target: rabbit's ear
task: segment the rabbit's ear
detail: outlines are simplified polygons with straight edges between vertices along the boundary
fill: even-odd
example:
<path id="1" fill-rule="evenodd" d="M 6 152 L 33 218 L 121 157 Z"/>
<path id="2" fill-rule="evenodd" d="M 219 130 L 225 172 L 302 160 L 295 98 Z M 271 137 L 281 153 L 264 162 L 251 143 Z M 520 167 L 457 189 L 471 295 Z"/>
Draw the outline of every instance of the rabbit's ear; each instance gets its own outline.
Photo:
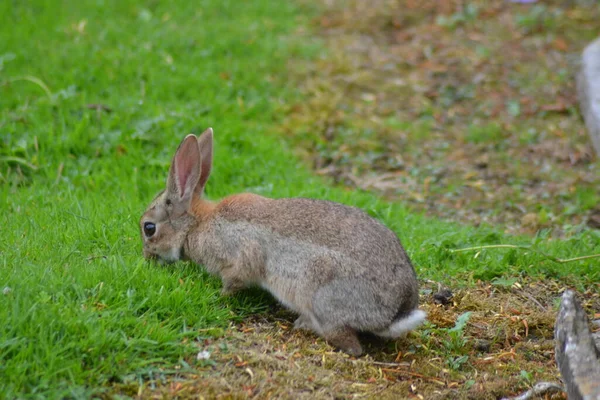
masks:
<path id="1" fill-rule="evenodd" d="M 212 128 L 209 128 L 198 137 L 198 146 L 200 154 L 200 176 L 197 184 L 195 188 L 195 193 L 201 196 L 203 194 L 204 188 L 211 173 L 213 156 L 213 132 Z"/>
<path id="2" fill-rule="evenodd" d="M 177 149 L 170 168 L 167 183 L 168 198 L 173 202 L 174 210 L 181 213 L 189 210 L 194 189 L 197 185 L 200 174 L 200 153 L 196 136 L 191 134 L 186 136 Z"/>

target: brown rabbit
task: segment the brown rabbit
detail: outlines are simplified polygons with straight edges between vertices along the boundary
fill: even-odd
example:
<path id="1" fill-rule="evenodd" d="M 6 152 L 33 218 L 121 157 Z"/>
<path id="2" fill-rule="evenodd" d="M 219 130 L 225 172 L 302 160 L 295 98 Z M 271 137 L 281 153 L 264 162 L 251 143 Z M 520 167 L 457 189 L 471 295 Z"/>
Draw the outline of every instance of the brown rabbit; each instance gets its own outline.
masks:
<path id="1" fill-rule="evenodd" d="M 186 136 L 175 153 L 167 180 L 167 188 L 156 197 L 141 218 L 140 225 L 145 258 L 157 258 L 163 261 L 191 260 L 204 266 L 208 271 L 221 277 L 225 295 L 251 285 L 257 285 L 267 290 L 284 305 L 299 314 L 294 327 L 308 329 L 323 337 L 331 344 L 352 355 L 358 356 L 363 352 L 356 333 L 364 331 L 391 338 L 398 337 L 420 325 L 425 318 L 425 313 L 417 309 L 418 285 L 414 269 L 397 236 L 382 224 L 359 209 L 328 201 L 299 198 L 271 199 L 248 193 L 229 196 L 216 204 L 203 199 L 202 194 L 211 171 L 213 152 L 213 132 L 210 128 L 198 138 L 193 135 Z"/>

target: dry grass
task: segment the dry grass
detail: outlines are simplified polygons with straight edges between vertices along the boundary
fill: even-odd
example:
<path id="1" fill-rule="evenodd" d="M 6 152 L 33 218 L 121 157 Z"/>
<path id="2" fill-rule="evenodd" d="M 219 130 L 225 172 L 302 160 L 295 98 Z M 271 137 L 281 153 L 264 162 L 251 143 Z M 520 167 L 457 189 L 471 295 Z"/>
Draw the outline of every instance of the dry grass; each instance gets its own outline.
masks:
<path id="1" fill-rule="evenodd" d="M 314 21 L 329 50 L 318 63 L 309 66 L 294 64 L 309 100 L 289 109 L 286 133 L 294 138 L 316 170 L 344 184 L 378 192 L 390 199 L 407 203 L 429 214 L 477 225 L 482 223 L 500 226 L 513 233 L 534 233 L 541 229 L 551 229 L 556 236 L 567 235 L 579 226 L 598 226 L 600 195 L 596 189 L 600 183 L 598 165 L 578 111 L 574 78 L 581 49 L 597 33 L 596 22 L 600 17 L 600 9 L 592 1 L 546 1 L 525 5 L 504 1 L 328 0 L 328 13 Z"/>
<path id="2" fill-rule="evenodd" d="M 199 351 L 209 351 L 209 361 L 186 360 L 195 368 L 193 373 L 182 373 L 165 380 L 149 380 L 141 386 L 131 385 L 132 393 L 144 398 L 270 398 L 303 399 L 364 398 L 493 399 L 516 394 L 529 388 L 538 381 L 559 381 L 559 375 L 554 362 L 553 328 L 558 298 L 564 288 L 556 282 L 515 282 L 508 287 L 481 283 L 472 288 L 455 289 L 448 304 L 440 304 L 440 285 L 434 282 L 424 282 L 421 303 L 429 315 L 429 323 L 422 329 L 401 340 L 388 342 L 369 337 L 363 337 L 367 355 L 357 359 L 336 351 L 319 338 L 307 332 L 292 330 L 294 316 L 276 305 L 265 315 L 230 327 L 222 338 L 205 339 Z M 583 295 L 583 305 L 591 315 L 600 314 L 600 295 L 597 287 Z M 472 313 L 463 331 L 451 333 L 457 319 L 466 312 Z M 560 392 L 550 398 L 566 398 Z M 127 386 L 121 386 L 118 391 L 127 392 Z M 455 360 L 464 356 L 463 363 Z"/>

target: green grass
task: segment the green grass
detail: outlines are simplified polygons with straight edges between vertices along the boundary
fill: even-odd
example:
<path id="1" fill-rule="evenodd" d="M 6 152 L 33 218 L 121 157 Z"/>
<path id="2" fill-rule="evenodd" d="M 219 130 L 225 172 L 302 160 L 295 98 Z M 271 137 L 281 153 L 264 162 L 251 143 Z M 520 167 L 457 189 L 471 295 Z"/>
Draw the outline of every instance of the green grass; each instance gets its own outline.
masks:
<path id="1" fill-rule="evenodd" d="M 493 146 L 497 146 L 501 144 L 502 140 L 504 139 L 503 134 L 502 127 L 495 123 L 491 123 L 484 125 L 475 125 L 477 124 L 470 125 L 466 134 L 466 141 L 472 143 L 478 144 L 487 143 Z"/>
<path id="2" fill-rule="evenodd" d="M 574 231 L 567 241 L 550 242 L 541 235 L 533 239 L 508 237 L 492 230 L 462 227 L 408 213 L 401 205 L 386 203 L 370 194 L 335 188 L 310 173 L 276 132 L 282 106 L 298 100 L 296 89 L 285 82 L 288 59 L 312 57 L 319 46 L 293 34 L 296 26 L 307 25 L 312 10 L 298 8 L 293 2 L 204 0 L 200 2 L 134 1 L 87 2 L 38 0 L 30 2 L 0 2 L 0 204 L 2 231 L 0 238 L 0 379 L 0 397 L 84 397 L 109 391 L 112 383 L 139 383 L 153 376 L 165 376 L 192 367 L 203 336 L 220 334 L 230 321 L 264 309 L 271 300 L 256 293 L 225 299 L 218 296 L 219 282 L 196 267 L 182 264 L 166 268 L 143 262 L 137 222 L 146 205 L 163 185 L 172 153 L 185 133 L 215 127 L 216 149 L 215 167 L 206 192 L 213 199 L 235 192 L 250 191 L 274 197 L 301 196 L 325 198 L 363 207 L 399 233 L 423 278 L 463 281 L 529 274 L 562 278 L 583 286 L 600 278 L 594 261 L 555 264 L 536 254 L 513 250 L 450 254 L 447 248 L 500 243 L 532 244 L 560 258 L 600 252 L 600 235 L 593 231 Z M 89 105 L 104 105 L 109 112 Z"/>

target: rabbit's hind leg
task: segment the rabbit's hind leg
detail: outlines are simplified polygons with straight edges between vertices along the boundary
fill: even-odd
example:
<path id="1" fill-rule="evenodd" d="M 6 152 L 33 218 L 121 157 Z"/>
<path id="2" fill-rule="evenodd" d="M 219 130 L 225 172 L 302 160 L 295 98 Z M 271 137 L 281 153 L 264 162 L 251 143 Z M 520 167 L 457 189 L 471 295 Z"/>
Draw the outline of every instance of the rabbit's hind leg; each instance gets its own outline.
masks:
<path id="1" fill-rule="evenodd" d="M 353 329 L 345 327 L 329 328 L 325 328 L 322 335 L 328 343 L 337 348 L 350 355 L 357 357 L 362 354 L 362 347 L 356 333 Z"/>
<path id="2" fill-rule="evenodd" d="M 362 353 L 362 348 L 355 331 L 346 327 L 342 327 L 322 326 L 314 316 L 312 315 L 301 314 L 296 320 L 294 324 L 294 329 L 303 329 L 312 331 L 325 339 L 331 345 L 353 356 L 360 356 Z"/>
<path id="3" fill-rule="evenodd" d="M 355 330 L 346 326 L 341 326 L 334 323 L 320 323 L 316 316 L 312 315 L 307 316 L 301 315 L 296 321 L 295 326 L 301 327 L 312 330 L 314 332 L 325 339 L 329 344 L 341 350 L 350 355 L 358 357 L 362 354 L 362 348 Z"/>

